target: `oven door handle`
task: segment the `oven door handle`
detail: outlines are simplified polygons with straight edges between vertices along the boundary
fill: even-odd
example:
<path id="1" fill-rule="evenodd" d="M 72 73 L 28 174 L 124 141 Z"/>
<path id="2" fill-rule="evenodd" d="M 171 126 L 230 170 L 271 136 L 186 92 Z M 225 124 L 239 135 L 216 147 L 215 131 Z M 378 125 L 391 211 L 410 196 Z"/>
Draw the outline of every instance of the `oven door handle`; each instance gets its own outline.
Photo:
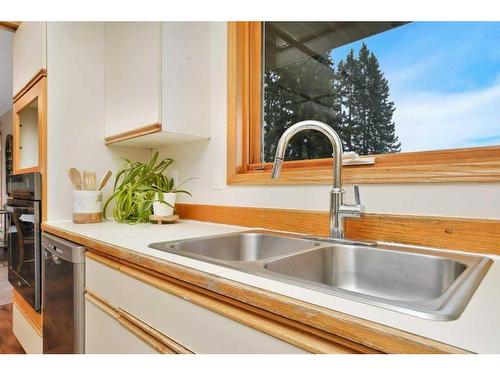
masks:
<path id="1" fill-rule="evenodd" d="M 6 206 L 6 211 L 11 214 L 33 214 L 35 213 L 33 208 L 29 207 L 21 206 Z"/>

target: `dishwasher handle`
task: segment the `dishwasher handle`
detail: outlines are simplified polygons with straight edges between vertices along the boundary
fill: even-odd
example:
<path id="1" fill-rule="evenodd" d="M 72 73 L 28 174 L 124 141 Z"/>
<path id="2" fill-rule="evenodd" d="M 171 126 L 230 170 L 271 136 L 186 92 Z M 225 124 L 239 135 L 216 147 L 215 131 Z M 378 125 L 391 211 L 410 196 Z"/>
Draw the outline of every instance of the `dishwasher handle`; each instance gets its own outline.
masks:
<path id="1" fill-rule="evenodd" d="M 46 233 L 42 233 L 42 246 L 45 250 L 49 252 L 55 256 L 64 260 L 73 263 L 85 263 L 84 251 L 85 253 L 85 247 L 58 237 L 56 237 Z"/>

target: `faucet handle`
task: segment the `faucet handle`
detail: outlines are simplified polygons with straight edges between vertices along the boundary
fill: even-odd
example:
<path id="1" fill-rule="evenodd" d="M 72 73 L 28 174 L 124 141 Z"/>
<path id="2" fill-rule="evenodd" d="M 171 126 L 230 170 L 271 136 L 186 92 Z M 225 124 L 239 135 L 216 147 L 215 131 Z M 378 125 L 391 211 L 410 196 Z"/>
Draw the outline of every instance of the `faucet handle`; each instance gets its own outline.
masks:
<path id="1" fill-rule="evenodd" d="M 361 201 L 360 196 L 359 187 L 358 185 L 354 185 L 355 202 L 356 205 L 361 205 Z"/>

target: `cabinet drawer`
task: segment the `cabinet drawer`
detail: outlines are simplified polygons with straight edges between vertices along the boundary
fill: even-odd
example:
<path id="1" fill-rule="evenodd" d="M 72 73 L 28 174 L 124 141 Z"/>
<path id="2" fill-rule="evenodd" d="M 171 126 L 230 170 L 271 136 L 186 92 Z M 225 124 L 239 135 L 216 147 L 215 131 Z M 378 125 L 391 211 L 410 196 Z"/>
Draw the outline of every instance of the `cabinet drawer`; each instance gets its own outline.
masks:
<path id="1" fill-rule="evenodd" d="M 86 297 L 85 304 L 85 354 L 154 354 L 158 353 L 155 349 L 146 343 L 119 322 L 119 314 L 101 303 L 97 303 Z"/>
<path id="2" fill-rule="evenodd" d="M 128 275 L 121 273 L 121 308 L 182 345 L 195 353 L 219 353 L 223 354 L 238 353 L 306 353 L 304 350 L 267 334 L 225 317 L 191 302 L 186 298 L 182 298 L 159 289 Z"/>
<path id="3" fill-rule="evenodd" d="M 117 268 L 117 264 L 110 261 L 105 258 L 95 254 L 86 252 L 85 279 L 85 283 L 86 289 L 90 290 L 96 294 L 103 298 L 116 307 L 120 307 L 120 274 Z"/>

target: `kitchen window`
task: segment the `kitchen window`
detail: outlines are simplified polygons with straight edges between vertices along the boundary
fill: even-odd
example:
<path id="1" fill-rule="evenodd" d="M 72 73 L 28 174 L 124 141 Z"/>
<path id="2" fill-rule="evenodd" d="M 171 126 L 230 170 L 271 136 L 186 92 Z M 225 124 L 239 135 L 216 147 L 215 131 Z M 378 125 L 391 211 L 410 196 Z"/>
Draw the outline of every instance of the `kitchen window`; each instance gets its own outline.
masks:
<path id="1" fill-rule="evenodd" d="M 500 181 L 500 85 L 499 22 L 230 22 L 228 28 L 228 183 L 330 183 L 331 177 L 331 146 L 322 134 L 315 132 L 303 132 L 293 138 L 287 150 L 282 180 L 272 181 L 269 176 L 277 142 L 284 131 L 298 121 L 309 119 L 319 120 L 333 127 L 341 137 L 345 152 L 355 152 L 363 160 L 375 160 L 375 164 L 345 165 L 344 172 L 346 182 L 367 183 L 490 181 Z"/>

